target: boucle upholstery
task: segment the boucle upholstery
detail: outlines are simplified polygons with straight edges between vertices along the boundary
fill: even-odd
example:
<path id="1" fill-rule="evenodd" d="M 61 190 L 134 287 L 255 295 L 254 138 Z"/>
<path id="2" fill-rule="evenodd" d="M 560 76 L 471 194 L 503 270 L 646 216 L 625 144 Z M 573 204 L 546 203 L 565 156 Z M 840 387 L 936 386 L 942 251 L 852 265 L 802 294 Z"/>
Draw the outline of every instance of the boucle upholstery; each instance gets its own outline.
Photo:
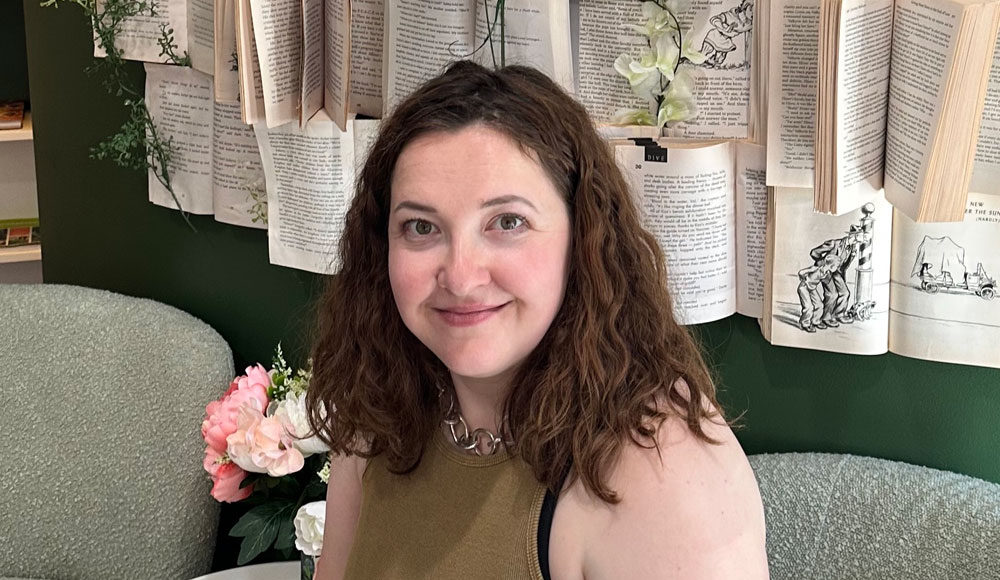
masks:
<path id="1" fill-rule="evenodd" d="M 749 457 L 760 486 L 766 514 L 768 554 L 772 580 L 877 579 L 938 580 L 1000 579 L 1000 485 L 958 474 L 894 461 L 848 455 L 808 453 L 760 454 Z"/>
<path id="2" fill-rule="evenodd" d="M 206 403 L 224 392 L 233 375 L 231 350 L 212 328 L 188 314 L 160 303 L 82 287 L 51 285 L 0 285 L 0 443 L 0 576 L 101 580 L 148 578 L 179 579 L 203 575 L 211 566 L 219 509 L 209 494 L 211 484 L 201 466 L 204 449 L 199 430 Z"/>

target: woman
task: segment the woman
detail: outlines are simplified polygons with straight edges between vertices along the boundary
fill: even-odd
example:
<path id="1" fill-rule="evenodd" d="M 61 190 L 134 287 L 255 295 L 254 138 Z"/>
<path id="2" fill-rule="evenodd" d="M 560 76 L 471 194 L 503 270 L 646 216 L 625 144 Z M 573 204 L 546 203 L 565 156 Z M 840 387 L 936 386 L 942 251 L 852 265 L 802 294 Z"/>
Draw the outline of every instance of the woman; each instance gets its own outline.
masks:
<path id="1" fill-rule="evenodd" d="M 341 272 L 331 279 L 322 303 L 309 400 L 313 425 L 333 449 L 324 544 L 316 578 L 767 578 L 763 514 L 756 482 L 741 448 L 719 412 L 709 373 L 690 335 L 673 320 L 661 250 L 641 225 L 623 176 L 583 108 L 541 73 L 517 65 L 494 71 L 461 61 L 408 97 L 384 122 L 361 172 L 341 243 Z"/>

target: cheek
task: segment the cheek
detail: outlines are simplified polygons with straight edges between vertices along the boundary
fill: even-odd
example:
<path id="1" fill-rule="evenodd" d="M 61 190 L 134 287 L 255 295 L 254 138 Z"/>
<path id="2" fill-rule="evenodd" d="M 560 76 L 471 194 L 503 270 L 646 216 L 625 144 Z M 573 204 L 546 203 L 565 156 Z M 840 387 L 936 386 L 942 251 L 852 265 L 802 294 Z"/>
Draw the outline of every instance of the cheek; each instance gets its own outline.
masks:
<path id="1" fill-rule="evenodd" d="M 422 263 L 411 254 L 394 249 L 390 246 L 388 265 L 389 271 L 390 284 L 397 307 L 405 318 L 408 310 L 412 310 L 426 295 L 426 289 L 428 276 L 424 270 Z"/>
<path id="2" fill-rule="evenodd" d="M 550 240 L 526 249 L 508 272 L 508 279 L 513 280 L 526 300 L 530 300 L 533 306 L 539 310 L 538 314 L 543 314 L 549 317 L 549 322 L 561 304 L 566 285 L 568 261 L 568 241 L 564 238 L 557 240 Z"/>

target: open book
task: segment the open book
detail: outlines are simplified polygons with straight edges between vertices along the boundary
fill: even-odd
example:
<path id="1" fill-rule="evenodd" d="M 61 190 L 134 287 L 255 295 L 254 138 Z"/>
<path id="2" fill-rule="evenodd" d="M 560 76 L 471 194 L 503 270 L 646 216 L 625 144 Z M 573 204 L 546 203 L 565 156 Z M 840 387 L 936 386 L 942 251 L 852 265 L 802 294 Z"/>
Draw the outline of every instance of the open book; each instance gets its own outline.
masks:
<path id="1" fill-rule="evenodd" d="M 346 214 L 353 198 L 355 178 L 376 135 L 379 121 L 349 119 L 343 132 L 320 110 L 302 129 L 295 123 L 269 129 L 263 121 L 254 125 L 265 174 L 269 216 L 268 233 L 270 263 L 325 274 L 333 274 L 339 269 L 338 248 Z"/>
<path id="2" fill-rule="evenodd" d="M 238 57 L 241 100 L 246 99 L 243 115 L 248 122 L 265 121 L 270 128 L 292 122 L 302 125 L 321 108 L 341 127 L 345 126 L 348 110 L 350 35 L 351 25 L 350 2 L 346 0 L 237 0 L 234 7 L 235 41 Z"/>
<path id="3" fill-rule="evenodd" d="M 497 63 L 501 63 L 500 24 L 487 27 L 487 20 L 493 25 L 496 18 L 496 0 L 453 0 L 446 2 L 431 0 L 386 0 L 385 10 L 384 83 L 384 109 L 386 113 L 425 81 L 441 73 L 449 62 L 469 57 L 492 67 L 494 55 Z M 505 64 L 525 64 L 537 68 L 569 91 L 573 93 L 573 75 L 568 4 L 565 0 L 506 0 L 505 4 Z"/>
<path id="4" fill-rule="evenodd" d="M 297 22 L 290 22 L 279 13 L 272 10 L 258 10 L 251 19 L 251 0 L 224 0 L 235 3 L 235 44 L 238 56 L 240 97 L 246 123 L 265 121 L 272 127 L 297 119 L 301 127 L 320 107 L 343 128 L 348 112 L 373 117 L 382 116 L 383 0 L 362 0 L 326 2 L 321 4 L 316 0 L 304 3 Z M 254 17 L 274 30 L 259 37 L 254 34 Z M 274 43 L 292 38 L 291 54 L 284 54 Z M 264 73 L 268 78 L 270 110 L 265 107 Z M 258 54 L 258 45 L 268 54 L 263 71 Z M 289 74 L 295 74 L 298 81 L 287 80 L 283 86 L 280 79 Z M 296 57 L 302 61 L 295 65 Z"/>
<path id="5" fill-rule="evenodd" d="M 170 167 L 171 185 L 183 209 L 195 214 L 214 214 L 216 221 L 256 228 L 267 228 L 267 210 L 264 177 L 256 140 L 252 129 L 242 122 L 239 104 L 214 102 L 212 78 L 191 68 L 147 63 L 145 94 L 148 108 L 161 139 L 172 141 L 173 155 Z M 148 180 L 150 202 L 176 210 L 178 204 L 150 169 Z"/>
<path id="6" fill-rule="evenodd" d="M 770 0 L 768 107 L 768 185 L 814 188 L 816 210 L 839 215 L 876 200 L 882 187 L 891 204 L 918 221 L 961 221 L 972 178 L 974 192 L 1000 193 L 1000 185 L 994 183 L 988 192 L 975 187 L 991 185 L 973 178 L 973 171 L 1000 171 L 1000 156 L 987 154 L 1000 146 L 995 131 L 980 130 L 980 126 L 1000 117 L 1000 93 L 993 93 L 1000 69 L 994 66 L 994 48 L 1000 28 L 1000 4 L 995 0 Z"/>
<path id="7" fill-rule="evenodd" d="M 343 130 L 349 112 L 379 118 L 425 81 L 439 74 L 449 62 L 468 57 L 491 63 L 493 54 L 500 61 L 499 25 L 486 26 L 495 19 L 495 2 L 482 3 L 472 0 L 450 2 L 383 0 L 354 1 L 338 0 L 236 0 L 236 44 L 239 52 L 241 97 L 244 101 L 244 118 L 251 122 L 264 121 L 271 128 L 295 121 L 301 126 L 321 108 Z M 572 74 L 567 3 L 558 1 L 506 0 L 505 5 L 505 62 L 531 64 L 572 91 Z M 493 43 L 486 41 L 492 28 Z"/>
<path id="8" fill-rule="evenodd" d="M 675 317 L 681 324 L 694 324 L 721 319 L 737 312 L 752 317 L 760 317 L 763 295 L 764 244 L 767 197 L 764 175 L 764 149 L 757 145 L 732 142 L 700 143 L 642 140 L 615 145 L 616 158 L 630 180 L 644 227 L 654 235 L 664 252 Z"/>
<path id="9" fill-rule="evenodd" d="M 193 68 L 210 75 L 214 73 L 214 0 L 157 0 L 155 4 L 155 14 L 142 14 L 121 22 L 115 43 L 125 59 L 157 63 L 170 62 L 162 53 L 160 40 L 164 38 L 161 30 L 171 31 L 175 46 L 174 51 L 179 57 L 188 52 Z M 100 40 L 95 34 L 94 45 L 94 57 L 106 57 L 106 48 L 100 45 Z M 102 12 L 103 0 L 96 0 L 98 13 Z"/>
<path id="10" fill-rule="evenodd" d="M 684 65 L 694 78 L 694 99 L 698 113 L 696 118 L 665 129 L 664 134 L 670 136 L 702 139 L 745 138 L 750 136 L 750 96 L 752 48 L 753 4 L 752 0 L 705 0 L 693 3 L 678 14 L 683 30 L 691 29 L 691 46 L 707 56 L 706 62 L 698 66 Z M 643 21 L 640 2 L 623 2 L 616 0 L 580 0 L 576 18 L 577 96 L 596 120 L 601 123 L 608 123 L 619 108 L 646 109 L 649 104 L 634 95 L 627 80 L 614 71 L 613 63 L 619 54 L 627 53 L 635 56 L 648 44 L 645 38 L 629 29 L 629 25 L 641 25 Z"/>
<path id="11" fill-rule="evenodd" d="M 955 363 L 1000 367 L 1000 300 L 996 300 L 1000 261 L 1000 196 L 970 193 L 965 222 L 947 223 L 916 223 L 880 198 L 842 216 L 814 214 L 812 190 L 776 188 L 768 212 L 766 295 L 761 325 L 764 336 L 772 344 L 856 354 L 881 354 L 888 350 L 905 356 Z"/>

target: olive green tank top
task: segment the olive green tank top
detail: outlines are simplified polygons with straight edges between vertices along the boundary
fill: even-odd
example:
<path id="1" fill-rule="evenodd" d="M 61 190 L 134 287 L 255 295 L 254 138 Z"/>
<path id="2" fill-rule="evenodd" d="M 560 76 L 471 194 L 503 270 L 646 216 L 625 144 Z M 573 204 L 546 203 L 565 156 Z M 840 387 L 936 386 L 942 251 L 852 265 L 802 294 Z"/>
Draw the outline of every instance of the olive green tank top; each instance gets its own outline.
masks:
<path id="1" fill-rule="evenodd" d="M 411 580 L 430 578 L 442 580 L 453 579 L 542 580 L 538 554 L 538 525 L 546 490 L 533 476 L 528 466 L 502 449 L 488 457 L 468 455 L 457 449 L 440 433 L 427 448 L 418 467 L 409 474 L 399 475 L 389 472 L 383 456 L 370 459 L 363 477 L 361 512 L 345 575 L 346 580 L 394 579 Z"/>

